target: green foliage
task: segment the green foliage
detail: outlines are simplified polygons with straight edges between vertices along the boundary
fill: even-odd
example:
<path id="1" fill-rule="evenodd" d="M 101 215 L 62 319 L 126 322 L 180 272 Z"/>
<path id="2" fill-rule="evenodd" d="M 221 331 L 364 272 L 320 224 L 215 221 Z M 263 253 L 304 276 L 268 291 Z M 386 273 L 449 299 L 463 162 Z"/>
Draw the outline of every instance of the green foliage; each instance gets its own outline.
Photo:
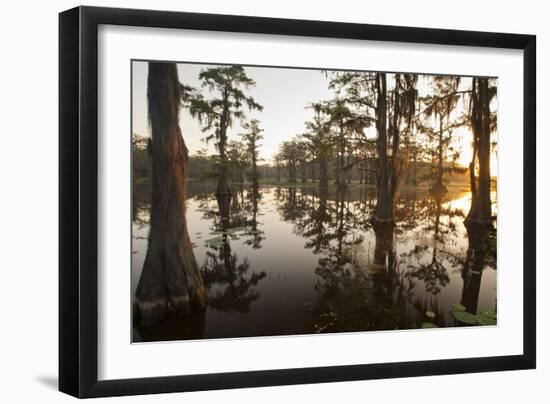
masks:
<path id="1" fill-rule="evenodd" d="M 460 311 L 466 311 L 466 307 L 459 303 L 456 303 L 451 306 L 451 310 L 459 312 Z"/>
<path id="2" fill-rule="evenodd" d="M 218 249 L 223 246 L 224 242 L 224 237 L 222 236 L 216 236 L 218 237 L 211 238 L 204 241 L 205 245 L 206 246 L 210 248 L 217 249 Z"/>
<path id="3" fill-rule="evenodd" d="M 497 324 L 496 317 L 491 317 L 480 314 L 478 314 L 474 317 L 476 317 L 476 322 L 478 325 L 485 326 L 492 326 Z"/>
<path id="4" fill-rule="evenodd" d="M 477 323 L 477 319 L 475 315 L 470 313 L 466 311 L 454 311 L 454 310 L 451 312 L 454 318 L 461 323 L 467 324 L 470 325 L 474 325 Z"/>
<path id="5" fill-rule="evenodd" d="M 287 167 L 290 166 L 295 166 L 298 160 L 299 156 L 299 152 L 298 143 L 296 139 L 291 140 L 282 142 L 280 147 L 280 151 L 279 153 L 283 160 L 286 160 Z"/>
<path id="6" fill-rule="evenodd" d="M 425 106 L 418 117 L 417 122 L 425 157 L 431 160 L 433 164 L 429 178 L 431 183 L 439 185 L 443 183 L 445 177 L 449 174 L 465 174 L 467 169 L 456 164 L 461 152 L 462 151 L 454 147 L 456 137 L 455 129 L 468 125 L 468 117 L 464 114 L 459 115 L 455 112 L 458 102 L 464 97 L 465 91 L 459 91 L 460 77 L 454 76 L 433 76 L 431 81 L 432 87 L 432 93 L 421 98 L 421 102 Z"/>
<path id="7" fill-rule="evenodd" d="M 305 131 L 281 146 L 279 151 L 272 159 L 271 168 L 279 167 L 278 176 L 284 161 L 286 178 L 295 181 L 297 166 L 303 177 L 307 166 L 307 175 L 318 180 L 321 173 L 326 182 L 328 168 L 334 172 L 339 181 L 343 172 L 348 183 L 353 178 L 375 183 L 373 175 L 378 168 L 376 164 L 378 158 L 373 129 L 377 121 L 376 106 L 379 95 L 375 83 L 376 73 L 366 72 L 323 72 L 329 79 L 329 88 L 334 91 L 334 96 L 328 100 L 312 102 L 309 106 L 314 112 L 314 117 L 305 124 Z M 435 76 L 431 78 L 432 93 L 419 99 L 417 87 L 419 76 L 411 74 L 388 74 L 388 88 L 385 94 L 387 107 L 388 157 L 390 165 L 394 165 L 390 150 L 408 158 L 394 166 L 394 175 L 415 186 L 424 179 L 433 183 L 435 178 L 444 176 L 453 181 L 467 182 L 466 168 L 455 164 L 460 152 L 453 145 L 453 129 L 469 124 L 466 117 L 452 114 L 458 103 L 470 90 L 459 90 L 460 78 L 456 76 Z M 255 166 L 258 159 L 262 131 L 257 120 L 247 120 L 246 111 L 262 110 L 262 106 L 246 92 L 256 84 L 243 66 L 216 66 L 203 69 L 199 75 L 202 91 L 183 84 L 180 89 L 182 103 L 199 122 L 207 142 L 213 141 L 220 154 L 219 167 L 236 166 L 235 156 L 227 156 L 229 139 L 226 131 L 239 120 L 244 130 L 240 137 L 246 146 L 248 157 L 242 161 L 244 166 Z M 443 162 L 439 175 L 433 162 L 441 157 Z M 260 171 L 251 169 L 251 178 L 257 181 Z M 494 82 L 490 89 L 496 93 Z M 439 154 L 439 144 L 444 151 Z M 400 143 L 396 146 L 391 143 L 396 141 Z"/>
<path id="8" fill-rule="evenodd" d="M 209 156 L 203 151 L 190 156 L 189 159 L 188 169 L 189 171 L 189 178 L 194 179 L 198 179 L 202 180 L 215 178 L 217 175 L 216 169 L 217 159 L 211 156 Z"/>
<path id="9" fill-rule="evenodd" d="M 242 125 L 245 132 L 241 134 L 242 139 L 247 145 L 249 149 L 250 154 L 257 153 L 257 149 L 261 146 L 258 142 L 264 138 L 261 132 L 263 132 L 259 125 L 260 122 L 256 119 L 252 119 L 252 120 L 244 122 Z"/>
<path id="10" fill-rule="evenodd" d="M 330 140 L 330 117 L 329 117 L 318 112 L 311 121 L 305 122 L 306 131 L 302 136 L 306 146 L 308 148 L 313 159 L 321 157 L 325 158 L 329 158 L 331 154 L 333 146 L 332 142 Z"/>
<path id="11" fill-rule="evenodd" d="M 466 309 L 463 305 L 459 304 L 453 304 L 451 313 L 456 320 L 461 323 L 471 325 L 491 326 L 497 324 L 497 313 L 491 310 L 482 309 L 475 315 L 466 311 Z"/>
<path id="12" fill-rule="evenodd" d="M 253 97 L 246 95 L 245 91 L 256 84 L 248 77 L 242 66 L 221 66 L 208 68 L 201 71 L 199 75 L 203 87 L 209 91 L 209 98 L 195 90 L 189 90 L 182 95 L 182 103 L 189 111 L 192 116 L 198 119 L 202 126 L 206 141 L 217 140 L 216 146 L 223 156 L 227 137 L 227 129 L 233 125 L 235 119 L 245 119 L 245 108 L 249 110 L 263 110 L 262 106 L 255 101 Z"/>
<path id="13" fill-rule="evenodd" d="M 260 146 L 259 141 L 263 139 L 263 135 L 260 133 L 264 130 L 260 128 L 258 119 L 254 119 L 243 123 L 242 125 L 246 132 L 241 133 L 241 137 L 246 145 L 247 151 L 247 158 L 251 163 L 252 167 L 252 171 L 251 176 L 253 181 L 257 182 L 258 178 L 257 163 L 259 159 L 259 154 L 258 149 Z"/>
<path id="14" fill-rule="evenodd" d="M 497 316 L 496 312 L 492 310 L 482 309 L 483 310 L 479 310 L 478 313 L 481 316 L 488 317 L 496 320 Z"/>

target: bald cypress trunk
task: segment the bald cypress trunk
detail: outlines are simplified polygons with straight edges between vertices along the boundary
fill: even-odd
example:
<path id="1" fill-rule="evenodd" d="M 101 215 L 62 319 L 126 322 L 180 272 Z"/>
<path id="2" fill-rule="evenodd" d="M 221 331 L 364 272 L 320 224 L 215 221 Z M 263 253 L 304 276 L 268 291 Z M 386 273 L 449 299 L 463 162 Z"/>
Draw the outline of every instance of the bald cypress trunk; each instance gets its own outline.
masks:
<path id="1" fill-rule="evenodd" d="M 319 187 L 323 189 L 329 188 L 328 187 L 328 166 L 327 157 L 324 155 L 319 158 L 320 175 L 319 173 Z"/>
<path id="2" fill-rule="evenodd" d="M 443 182 L 443 162 L 444 158 L 443 153 L 443 116 L 441 112 L 439 115 L 438 147 L 437 150 L 437 160 L 436 177 L 433 185 L 430 191 L 435 194 L 444 194 L 448 191 L 446 187 Z"/>
<path id="3" fill-rule="evenodd" d="M 473 145 L 474 154 L 470 166 L 470 176 L 472 196 L 472 200 L 471 207 L 466 219 L 466 223 L 471 225 L 476 224 L 484 225 L 492 223 L 490 191 L 491 184 L 490 161 L 490 111 L 489 107 L 490 99 L 488 82 L 488 78 L 473 78 L 472 99 L 471 123 L 474 140 Z M 478 176 L 475 175 L 476 162 L 476 153 L 478 158 L 478 165 L 479 169 Z"/>
<path id="4" fill-rule="evenodd" d="M 135 303 L 141 326 L 153 324 L 163 319 L 170 310 L 179 315 L 188 314 L 193 307 L 204 307 L 206 303 L 206 291 L 194 255 L 187 227 L 186 216 L 186 184 L 188 172 L 188 153 L 178 124 L 179 112 L 179 81 L 175 64 L 161 63 L 149 63 L 148 87 L 147 92 L 150 124 L 152 133 L 151 148 L 152 170 L 152 194 L 148 248 L 136 293 Z"/>
<path id="5" fill-rule="evenodd" d="M 297 182 L 296 177 L 296 162 L 293 160 L 292 160 L 288 162 L 288 179 L 290 183 L 295 183 Z"/>
<path id="6" fill-rule="evenodd" d="M 344 172 L 345 144 L 345 135 L 344 130 L 343 123 L 344 122 L 340 121 L 339 133 L 337 149 L 336 173 L 336 179 L 335 183 L 338 189 L 346 189 L 348 186 L 346 179 L 346 173 Z"/>
<path id="7" fill-rule="evenodd" d="M 227 132 L 229 117 L 229 109 L 228 92 L 225 88 L 222 101 L 224 106 L 222 112 L 220 120 L 219 137 L 218 147 L 220 155 L 218 178 L 216 191 L 216 195 L 229 195 L 231 192 L 229 170 L 227 166 L 226 155 L 227 136 Z"/>
<path id="8" fill-rule="evenodd" d="M 393 222 L 393 204 L 390 186 L 390 166 L 387 151 L 388 146 L 387 131 L 387 102 L 386 97 L 387 89 L 385 73 L 378 73 L 376 76 L 377 102 L 376 117 L 377 140 L 376 144 L 378 156 L 377 185 L 377 203 L 374 216 L 374 221 L 378 223 L 384 223 Z"/>

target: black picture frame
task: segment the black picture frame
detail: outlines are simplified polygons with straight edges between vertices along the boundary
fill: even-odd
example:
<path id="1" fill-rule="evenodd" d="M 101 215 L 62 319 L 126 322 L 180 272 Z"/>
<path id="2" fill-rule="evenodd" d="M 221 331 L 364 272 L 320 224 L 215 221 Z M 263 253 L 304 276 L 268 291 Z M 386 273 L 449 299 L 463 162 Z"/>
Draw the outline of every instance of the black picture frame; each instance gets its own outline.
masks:
<path id="1" fill-rule="evenodd" d="M 534 369 L 536 364 L 536 109 L 536 36 L 528 35 L 416 28 L 331 22 L 143 10 L 87 7 L 78 7 L 59 14 L 59 273 L 59 390 L 77 397 L 96 397 L 314 383 L 524 369 Z M 99 381 L 98 376 L 98 142 L 98 28 L 99 24 L 201 30 L 379 41 L 517 49 L 523 50 L 523 146 L 523 204 L 523 355 L 489 357 L 272 370 Z"/>

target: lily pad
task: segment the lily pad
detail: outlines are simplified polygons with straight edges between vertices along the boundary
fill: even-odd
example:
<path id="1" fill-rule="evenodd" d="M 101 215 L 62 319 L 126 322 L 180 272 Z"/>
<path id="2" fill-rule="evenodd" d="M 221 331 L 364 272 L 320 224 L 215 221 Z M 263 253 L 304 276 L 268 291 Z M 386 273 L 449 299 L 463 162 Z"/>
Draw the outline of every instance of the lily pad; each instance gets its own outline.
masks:
<path id="1" fill-rule="evenodd" d="M 479 314 L 477 315 L 476 316 L 476 320 L 479 325 L 485 326 L 489 326 L 496 325 L 497 323 L 495 318 L 490 317 L 483 315 Z"/>
<path id="2" fill-rule="evenodd" d="M 427 317 L 431 318 L 435 318 L 436 316 L 436 314 L 432 311 L 426 311 L 426 313 L 425 313 Z"/>
<path id="3" fill-rule="evenodd" d="M 465 311 L 453 311 L 451 312 L 454 318 L 458 321 L 465 324 L 474 325 L 477 323 L 477 319 L 475 315 Z"/>
<path id="4" fill-rule="evenodd" d="M 478 311 L 478 315 L 489 317 L 496 320 L 497 319 L 497 315 L 495 311 L 483 309 Z"/>
<path id="5" fill-rule="evenodd" d="M 456 303 L 452 305 L 451 308 L 453 311 L 466 311 L 466 307 L 459 303 Z"/>
<path id="6" fill-rule="evenodd" d="M 218 236 L 227 234 L 227 232 L 225 231 L 213 231 L 208 234 Z"/>
<path id="7" fill-rule="evenodd" d="M 204 241 L 206 246 L 213 248 L 217 248 L 221 247 L 224 243 L 224 238 L 221 236 L 217 237 L 215 237 Z"/>
<path id="8" fill-rule="evenodd" d="M 230 232 L 235 233 L 240 232 L 244 232 L 248 230 L 247 227 L 237 227 L 233 228 L 227 230 Z"/>
<path id="9" fill-rule="evenodd" d="M 422 322 L 421 328 L 425 329 L 434 328 L 439 328 L 438 326 L 430 322 L 424 322 L 423 324 Z"/>

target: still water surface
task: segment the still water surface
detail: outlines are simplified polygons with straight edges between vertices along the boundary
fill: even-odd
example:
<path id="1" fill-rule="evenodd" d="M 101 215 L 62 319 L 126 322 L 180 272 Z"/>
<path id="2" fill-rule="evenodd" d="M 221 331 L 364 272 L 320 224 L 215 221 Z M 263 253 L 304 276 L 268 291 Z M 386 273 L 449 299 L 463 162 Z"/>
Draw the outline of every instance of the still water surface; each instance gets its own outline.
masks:
<path id="1" fill-rule="evenodd" d="M 198 313 L 184 319 L 170 317 L 155 325 L 134 330 L 134 340 L 143 341 L 238 337 L 420 328 L 426 320 L 440 327 L 459 325 L 450 313 L 452 304 L 461 303 L 472 314 L 480 310 L 496 311 L 496 238 L 489 239 L 489 246 L 480 253 L 479 240 L 467 232 L 463 222 L 470 206 L 470 195 L 467 189 L 453 188 L 444 197 L 436 198 L 421 190 L 405 192 L 396 207 L 396 225 L 394 231 L 374 229 L 369 219 L 376 204 L 375 188 L 353 188 L 345 192 L 321 192 L 314 185 L 293 187 L 264 186 L 256 193 L 245 187 L 234 192 L 228 209 L 221 209 L 214 195 L 214 186 L 207 183 L 190 182 L 188 187 L 187 220 L 196 259 L 204 278 L 209 297 L 209 305 L 204 313 Z M 134 188 L 132 283 L 133 295 L 137 286 L 147 249 L 150 191 L 146 185 Z"/>

